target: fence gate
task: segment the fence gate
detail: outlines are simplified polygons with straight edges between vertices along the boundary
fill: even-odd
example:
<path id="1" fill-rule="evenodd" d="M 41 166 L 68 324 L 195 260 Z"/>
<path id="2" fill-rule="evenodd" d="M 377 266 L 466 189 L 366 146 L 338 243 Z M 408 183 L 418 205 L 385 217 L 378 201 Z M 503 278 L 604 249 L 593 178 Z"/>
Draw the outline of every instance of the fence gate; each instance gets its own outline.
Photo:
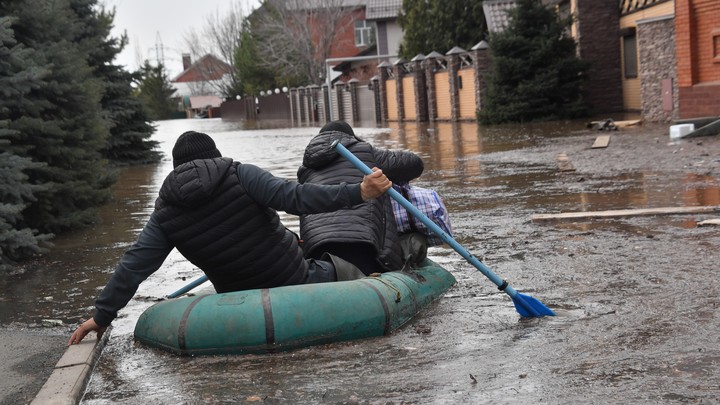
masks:
<path id="1" fill-rule="evenodd" d="M 329 96 L 331 99 L 330 103 L 331 103 L 332 110 L 330 113 L 330 120 L 335 120 L 340 119 L 338 100 L 337 95 L 337 91 L 334 90 L 334 89 L 329 92 Z"/>
<path id="2" fill-rule="evenodd" d="M 459 118 L 464 120 L 477 118 L 476 113 L 475 82 L 474 72 L 472 68 L 468 68 L 458 71 L 458 83 L 459 93 L 458 97 L 459 101 Z"/>
<path id="3" fill-rule="evenodd" d="M 396 80 L 386 80 L 386 102 L 388 117 L 388 121 L 398 121 L 397 91 L 396 86 Z"/>
<path id="4" fill-rule="evenodd" d="M 352 92 L 351 92 L 349 87 L 345 87 L 341 93 L 342 97 L 342 119 L 348 123 L 349 125 L 354 126 L 353 102 Z"/>
<path id="5" fill-rule="evenodd" d="M 327 113 L 327 92 L 326 87 L 322 87 L 319 93 L 318 98 L 318 117 L 319 123 L 323 124 L 329 122 L 330 120 Z"/>
<path id="6" fill-rule="evenodd" d="M 411 75 L 409 76 L 405 76 L 402 78 L 403 94 L 403 99 L 404 119 L 407 120 L 413 120 L 413 121 L 417 119 L 417 113 L 415 103 L 416 98 L 415 91 L 414 83 L 415 79 L 415 75 Z"/>
<path id="7" fill-rule="evenodd" d="M 375 92 L 370 89 L 367 85 L 362 86 L 358 85 L 357 88 L 356 110 L 358 114 L 357 119 L 359 123 L 370 124 L 374 124 L 376 121 L 375 96 Z"/>
<path id="8" fill-rule="evenodd" d="M 443 71 L 435 74 L 435 89 L 437 112 L 437 119 L 442 120 L 452 120 L 451 102 L 449 83 L 449 76 L 447 71 Z"/>

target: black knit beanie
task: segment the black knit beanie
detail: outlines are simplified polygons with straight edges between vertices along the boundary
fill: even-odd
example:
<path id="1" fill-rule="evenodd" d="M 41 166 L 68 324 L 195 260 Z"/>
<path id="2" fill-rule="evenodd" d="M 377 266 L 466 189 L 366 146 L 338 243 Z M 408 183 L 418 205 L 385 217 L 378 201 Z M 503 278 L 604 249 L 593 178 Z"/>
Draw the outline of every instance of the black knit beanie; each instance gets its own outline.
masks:
<path id="1" fill-rule="evenodd" d="M 320 133 L 325 132 L 335 131 L 344 133 L 354 137 L 355 135 L 353 130 L 349 124 L 344 121 L 336 120 L 338 121 L 331 121 L 321 128 Z"/>
<path id="2" fill-rule="evenodd" d="M 206 134 L 193 131 L 187 131 L 178 138 L 172 151 L 173 161 L 173 166 L 176 167 L 184 163 L 197 159 L 205 159 L 221 157 L 222 155 L 216 147 L 215 142 Z"/>

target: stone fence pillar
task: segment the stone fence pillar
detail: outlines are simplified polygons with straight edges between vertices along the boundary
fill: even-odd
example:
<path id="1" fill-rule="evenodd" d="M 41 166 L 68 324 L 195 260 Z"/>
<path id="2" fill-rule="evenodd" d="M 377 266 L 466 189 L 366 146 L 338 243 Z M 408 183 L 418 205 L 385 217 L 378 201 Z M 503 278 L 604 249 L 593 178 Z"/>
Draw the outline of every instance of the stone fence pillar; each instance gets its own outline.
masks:
<path id="1" fill-rule="evenodd" d="M 405 117 L 404 106 L 404 97 L 402 79 L 406 73 L 404 66 L 407 62 L 405 59 L 401 58 L 394 63 L 393 68 L 395 78 L 396 88 L 397 112 L 398 122 L 404 121 Z"/>
<path id="2" fill-rule="evenodd" d="M 389 77 L 389 70 L 391 66 L 388 62 L 383 62 L 378 65 L 378 71 L 379 77 L 378 84 L 378 88 L 380 104 L 380 119 L 384 122 L 388 120 L 387 92 L 386 82 Z"/>
<path id="3" fill-rule="evenodd" d="M 381 99 L 380 96 L 380 88 L 379 86 L 380 80 L 378 75 L 371 77 L 369 84 L 369 89 L 373 92 L 374 106 L 374 118 L 376 123 L 380 123 L 382 120 Z"/>
<path id="4" fill-rule="evenodd" d="M 330 121 L 329 107 L 328 100 L 329 93 L 327 84 L 323 84 L 320 88 L 319 92 L 318 101 L 318 119 L 321 126 Z"/>
<path id="5" fill-rule="evenodd" d="M 433 51 L 425 57 L 424 62 L 423 60 L 426 84 L 428 120 L 433 121 L 437 120 L 438 113 L 437 106 L 437 97 L 435 83 L 435 74 L 438 70 L 438 59 L 443 59 L 443 56 L 437 52 Z"/>
<path id="6" fill-rule="evenodd" d="M 358 95 L 357 97 L 358 90 L 359 80 L 355 78 L 353 78 L 348 81 L 348 89 L 350 93 L 352 116 L 351 118 L 353 123 L 358 122 L 359 118 Z"/>
<path id="7" fill-rule="evenodd" d="M 309 86 L 308 85 L 309 101 L 308 105 L 309 115 L 309 125 L 313 125 L 317 122 L 318 118 L 318 114 L 317 114 L 319 102 L 318 101 L 320 87 L 314 84 Z"/>
<path id="8" fill-rule="evenodd" d="M 333 109 L 337 110 L 332 112 L 332 117 L 337 120 L 344 120 L 348 119 L 344 116 L 343 93 L 346 88 L 346 83 L 340 82 L 336 82 L 334 89 L 335 98 L 336 102 L 333 105 Z"/>
<path id="9" fill-rule="evenodd" d="M 448 57 L 448 76 L 450 93 L 451 113 L 451 121 L 458 121 L 460 116 L 459 106 L 459 97 L 458 74 L 460 66 L 460 54 L 467 52 L 460 47 L 455 47 L 446 53 Z"/>
<path id="10" fill-rule="evenodd" d="M 487 84 L 486 78 L 491 68 L 491 63 L 488 44 L 484 41 L 481 41 L 471 48 L 473 62 L 475 89 L 476 110 L 480 111 L 482 109 L 483 95 L 485 91 Z"/>
<path id="11" fill-rule="evenodd" d="M 423 122 L 428 121 L 427 85 L 426 84 L 425 72 L 423 68 L 423 62 L 426 57 L 422 54 L 417 54 L 411 61 L 411 68 L 414 73 L 414 81 L 413 81 L 415 97 L 415 101 L 416 121 Z"/>
<path id="12" fill-rule="evenodd" d="M 290 117 L 291 125 L 295 126 L 297 113 L 296 112 L 295 107 L 296 109 L 296 95 L 297 89 L 293 88 L 291 88 L 288 93 L 290 108 Z"/>

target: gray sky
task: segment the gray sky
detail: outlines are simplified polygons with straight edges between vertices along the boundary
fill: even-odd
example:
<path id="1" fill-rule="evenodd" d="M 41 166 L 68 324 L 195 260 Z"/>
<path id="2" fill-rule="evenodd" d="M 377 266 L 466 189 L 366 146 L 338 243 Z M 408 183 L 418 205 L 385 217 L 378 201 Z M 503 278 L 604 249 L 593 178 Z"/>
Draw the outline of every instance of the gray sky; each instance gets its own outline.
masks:
<path id="1" fill-rule="evenodd" d="M 222 15 L 231 8 L 232 0 L 203 0 L 199 1 L 179 0 L 99 0 L 108 9 L 115 8 L 116 13 L 114 23 L 113 36 L 127 32 L 129 43 L 116 61 L 130 70 L 136 70 L 147 59 L 154 63 L 157 58 L 162 58 L 171 78 L 182 71 L 181 55 L 190 51 L 185 46 L 184 36 L 192 30 L 201 33 L 209 16 Z M 259 6 L 261 0 L 236 0 L 235 4 L 240 4 L 245 13 L 249 14 L 250 10 Z"/>

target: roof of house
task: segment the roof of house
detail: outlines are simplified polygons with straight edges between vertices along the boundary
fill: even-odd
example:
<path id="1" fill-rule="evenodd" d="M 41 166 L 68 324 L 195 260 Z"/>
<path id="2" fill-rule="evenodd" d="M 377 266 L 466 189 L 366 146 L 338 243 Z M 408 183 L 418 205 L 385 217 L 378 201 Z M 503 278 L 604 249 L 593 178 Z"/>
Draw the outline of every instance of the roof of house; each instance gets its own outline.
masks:
<path id="1" fill-rule="evenodd" d="M 351 61 L 353 60 L 348 61 L 344 61 L 334 66 L 333 66 L 332 70 L 336 71 L 341 72 L 352 67 L 353 64 L 365 64 L 374 60 L 370 59 L 369 60 Z M 355 57 L 368 56 L 377 54 L 377 48 L 375 44 L 374 44 L 356 54 Z M 377 60 L 374 61 L 377 62 Z"/>
<path id="2" fill-rule="evenodd" d="M 489 32 L 501 32 L 508 24 L 509 20 L 507 12 L 516 6 L 516 0 L 483 0 L 483 9 Z"/>
<path id="3" fill-rule="evenodd" d="M 171 82 L 186 82 L 209 81 L 222 79 L 224 75 L 230 73 L 232 69 L 230 65 L 211 54 L 207 54 L 199 59 L 182 72 L 175 77 Z"/>
<path id="4" fill-rule="evenodd" d="M 398 15 L 402 6 L 402 0 L 368 0 L 366 7 L 366 20 L 372 20 L 395 19 Z"/>
<path id="5" fill-rule="evenodd" d="M 367 0 L 304 0 L 302 1 L 284 2 L 287 9 L 294 10 L 317 9 L 328 7 L 333 7 L 337 6 L 344 7 L 355 7 L 364 6 Z"/>
<path id="6" fill-rule="evenodd" d="M 658 4 L 665 2 L 669 0 L 620 0 L 620 8 L 621 14 L 629 14 L 643 9 L 652 7 Z"/>

